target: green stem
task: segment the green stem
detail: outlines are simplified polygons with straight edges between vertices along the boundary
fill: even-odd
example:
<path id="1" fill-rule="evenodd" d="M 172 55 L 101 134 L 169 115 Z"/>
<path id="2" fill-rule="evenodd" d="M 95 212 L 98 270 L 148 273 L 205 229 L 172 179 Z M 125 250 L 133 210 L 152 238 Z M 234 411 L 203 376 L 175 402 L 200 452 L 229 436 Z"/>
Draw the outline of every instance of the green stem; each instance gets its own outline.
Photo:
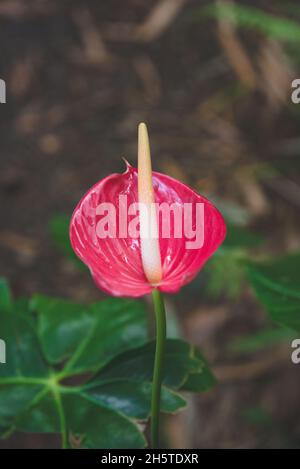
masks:
<path id="1" fill-rule="evenodd" d="M 61 435 L 62 445 L 62 449 L 66 449 L 68 447 L 67 436 L 67 431 L 65 415 L 63 406 L 60 393 L 56 390 L 58 389 L 53 388 L 52 393 L 53 391 L 54 402 L 55 402 L 59 418 L 60 424 Z"/>
<path id="2" fill-rule="evenodd" d="M 159 290 L 155 289 L 152 293 L 156 319 L 156 345 L 154 367 L 152 387 L 151 414 L 151 438 L 152 448 L 158 448 L 159 444 L 159 421 L 160 409 L 161 389 L 163 374 L 163 365 L 165 348 L 166 338 L 166 317 L 164 303 L 162 295 Z"/>

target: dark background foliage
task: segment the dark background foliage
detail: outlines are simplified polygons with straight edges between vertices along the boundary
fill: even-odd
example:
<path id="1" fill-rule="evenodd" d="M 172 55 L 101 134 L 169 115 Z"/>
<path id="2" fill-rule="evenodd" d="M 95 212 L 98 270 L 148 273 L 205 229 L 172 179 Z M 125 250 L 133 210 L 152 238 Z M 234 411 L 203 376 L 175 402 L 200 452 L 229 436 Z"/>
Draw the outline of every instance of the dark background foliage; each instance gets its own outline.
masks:
<path id="1" fill-rule="evenodd" d="M 136 129 L 138 121 L 146 121 L 149 127 L 154 167 L 187 183 L 212 199 L 223 212 L 230 225 L 227 245 L 207 266 L 194 283 L 167 300 L 170 327 L 204 351 L 219 381 L 218 385 L 208 393 L 190 397 L 188 409 L 178 416 L 168 417 L 164 424 L 170 447 L 299 447 L 300 436 L 299 415 L 300 366 L 291 364 L 290 337 L 297 337 L 297 332 L 282 334 L 274 331 L 265 309 L 278 321 L 267 294 L 261 294 L 257 269 L 243 266 L 243 260 L 259 260 L 299 250 L 299 107 L 291 102 L 291 81 L 299 76 L 300 12 L 297 1 L 239 1 L 234 23 L 228 13 L 229 1 L 210 2 L 191 0 L 138 0 L 82 1 L 3 0 L 0 5 L 0 77 L 7 82 L 7 103 L 0 106 L 1 210 L 0 233 L 1 276 L 8 278 L 15 295 L 47 294 L 91 303 L 105 296 L 94 287 L 89 276 L 68 258 L 65 223 L 82 194 L 95 182 L 109 173 L 123 171 L 122 155 L 134 164 L 136 160 Z M 44 436 L 18 434 L 0 443 L 2 447 L 54 447 L 57 441 Z M 298 312 L 297 264 L 288 262 L 288 274 L 294 275 L 291 311 Z M 254 284 L 261 302 L 254 297 L 250 282 Z"/>

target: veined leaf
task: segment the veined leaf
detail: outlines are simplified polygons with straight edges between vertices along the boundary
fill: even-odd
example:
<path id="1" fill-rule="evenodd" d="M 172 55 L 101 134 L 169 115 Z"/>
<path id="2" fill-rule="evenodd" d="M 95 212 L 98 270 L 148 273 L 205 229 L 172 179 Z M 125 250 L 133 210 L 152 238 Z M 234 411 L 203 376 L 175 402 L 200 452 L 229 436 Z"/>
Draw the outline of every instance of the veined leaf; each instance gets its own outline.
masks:
<path id="1" fill-rule="evenodd" d="M 106 407 L 114 409 L 128 416 L 141 420 L 145 420 L 150 416 L 151 396 L 152 385 L 148 382 L 142 382 L 123 380 L 114 380 L 114 381 L 98 384 L 90 383 L 83 388 L 82 395 Z M 185 406 L 186 402 L 181 396 L 163 385 L 161 397 L 161 410 L 164 412 L 174 412 Z"/>
<path id="2" fill-rule="evenodd" d="M 63 300 L 50 298 L 39 295 L 34 297 L 31 303 L 33 310 L 38 312 L 38 331 L 44 353 L 51 363 L 56 363 L 69 358 L 66 368 L 72 374 L 96 370 L 113 357 L 125 349 L 131 348 L 147 341 L 147 317 L 144 305 L 141 301 L 112 298 L 93 304 L 85 306 Z"/>
<path id="3" fill-rule="evenodd" d="M 34 322 L 17 308 L 15 308 L 13 302 L 9 303 L 5 301 L 5 307 L 0 308 L 1 339 L 4 340 L 6 347 L 6 363 L 0 365 L 0 425 L 6 426 L 10 424 L 17 413 L 21 411 L 33 401 L 42 389 L 42 382 L 48 373 L 47 367 L 40 351 L 37 337 L 33 326 Z M 8 297 L 6 291 L 5 296 Z"/>
<path id="4" fill-rule="evenodd" d="M 136 423 L 122 414 L 101 405 L 86 398 L 79 393 L 69 393 L 65 392 L 55 398 L 51 393 L 46 396 L 35 406 L 31 408 L 29 412 L 19 418 L 18 426 L 22 431 L 33 432 L 62 433 L 66 447 L 85 448 L 142 448 L 146 446 L 146 442 Z"/>

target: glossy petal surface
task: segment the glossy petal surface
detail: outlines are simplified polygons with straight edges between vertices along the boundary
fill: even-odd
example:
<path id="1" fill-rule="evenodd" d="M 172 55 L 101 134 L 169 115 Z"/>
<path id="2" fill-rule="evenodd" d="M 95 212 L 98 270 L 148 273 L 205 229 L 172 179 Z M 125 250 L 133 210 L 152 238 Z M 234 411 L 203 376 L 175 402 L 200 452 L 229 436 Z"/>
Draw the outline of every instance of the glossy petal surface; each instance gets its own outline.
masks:
<path id="1" fill-rule="evenodd" d="M 137 170 L 128 165 L 125 174 L 113 174 L 100 181 L 89 190 L 77 206 L 73 214 L 70 227 L 70 237 L 73 248 L 78 257 L 88 266 L 97 286 L 111 295 L 120 296 L 138 297 L 149 293 L 154 287 L 148 283 L 144 273 L 141 259 L 140 238 L 125 237 L 99 238 L 96 232 L 97 223 L 102 218 L 97 213 L 97 207 L 102 203 L 112 203 L 116 210 L 116 233 L 119 234 L 119 195 L 127 195 L 127 205 L 138 202 L 137 189 Z M 192 229 L 196 229 L 196 203 L 204 204 L 204 232 L 204 242 L 201 248 L 195 249 L 187 249 L 186 241 L 190 241 L 183 232 L 181 237 L 175 237 L 176 228 L 172 214 L 170 218 L 170 237 L 163 235 L 161 226 L 162 216 L 159 216 L 160 234 L 159 238 L 163 272 L 163 278 L 158 287 L 161 291 L 173 293 L 192 280 L 207 260 L 219 246 L 225 238 L 226 228 L 222 215 L 210 202 L 179 181 L 162 174 L 153 172 L 153 183 L 156 203 L 175 204 L 179 209 L 188 203 L 192 206 L 190 220 Z M 128 223 L 133 218 L 129 216 Z"/>

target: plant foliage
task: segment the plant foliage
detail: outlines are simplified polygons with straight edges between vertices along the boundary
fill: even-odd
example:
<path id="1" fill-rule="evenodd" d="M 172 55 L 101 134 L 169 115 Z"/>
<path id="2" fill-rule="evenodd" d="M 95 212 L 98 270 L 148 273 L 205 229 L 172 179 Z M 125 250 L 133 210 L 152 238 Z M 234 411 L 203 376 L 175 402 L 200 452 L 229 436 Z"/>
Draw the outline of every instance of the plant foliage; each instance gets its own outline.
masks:
<path id="1" fill-rule="evenodd" d="M 295 330 L 300 332 L 300 278 L 299 273 L 300 257 L 299 252 L 262 262 L 252 262 L 247 266 L 248 278 L 258 298 L 268 312 L 272 320 L 281 325 Z"/>
<path id="2" fill-rule="evenodd" d="M 63 447 L 103 448 L 141 448 L 147 445 L 143 430 L 149 416 L 150 408 L 152 372 L 154 353 L 154 343 L 147 338 L 147 318 L 144 304 L 138 301 L 112 298 L 96 303 L 84 305 L 60 299 L 36 295 L 29 301 L 13 299 L 6 281 L 2 279 L 0 283 L 0 308 L 1 338 L 6 344 L 6 364 L 0 364 L 0 425 L 2 437 L 17 431 L 55 433 L 60 434 Z M 178 339 L 168 339 L 167 345 L 162 396 L 162 411 L 173 413 L 183 408 L 186 403 L 179 391 L 202 392 L 214 385 L 215 380 L 200 352 L 188 343 Z"/>

